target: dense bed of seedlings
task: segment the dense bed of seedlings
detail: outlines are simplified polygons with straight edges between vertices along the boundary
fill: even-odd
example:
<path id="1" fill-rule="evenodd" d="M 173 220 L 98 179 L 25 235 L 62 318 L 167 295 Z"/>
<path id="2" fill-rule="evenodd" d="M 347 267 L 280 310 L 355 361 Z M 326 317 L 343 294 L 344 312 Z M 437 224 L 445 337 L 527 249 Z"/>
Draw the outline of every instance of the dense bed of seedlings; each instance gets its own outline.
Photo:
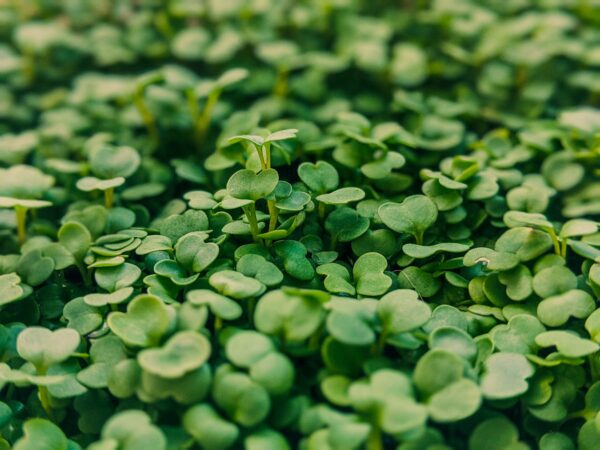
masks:
<path id="1" fill-rule="evenodd" d="M 56 1 L 0 2 L 0 450 L 287 450 L 528 450 L 597 450 L 600 440 L 600 231 L 600 109 L 600 9 L 596 0 L 448 0 L 395 2 L 383 0 L 80 0 Z"/>

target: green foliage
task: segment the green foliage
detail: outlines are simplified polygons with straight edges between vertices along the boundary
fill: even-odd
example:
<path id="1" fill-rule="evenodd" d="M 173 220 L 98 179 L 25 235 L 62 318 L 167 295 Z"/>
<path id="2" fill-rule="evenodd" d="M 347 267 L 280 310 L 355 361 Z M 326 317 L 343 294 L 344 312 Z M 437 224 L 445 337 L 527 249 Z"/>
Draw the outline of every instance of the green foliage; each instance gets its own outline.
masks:
<path id="1" fill-rule="evenodd" d="M 471 1 L 262 0 L 72 1 L 0 1 L 0 315 L 0 450 L 465 450 L 597 450 L 600 437 L 600 141 L 599 15 L 593 1 Z"/>

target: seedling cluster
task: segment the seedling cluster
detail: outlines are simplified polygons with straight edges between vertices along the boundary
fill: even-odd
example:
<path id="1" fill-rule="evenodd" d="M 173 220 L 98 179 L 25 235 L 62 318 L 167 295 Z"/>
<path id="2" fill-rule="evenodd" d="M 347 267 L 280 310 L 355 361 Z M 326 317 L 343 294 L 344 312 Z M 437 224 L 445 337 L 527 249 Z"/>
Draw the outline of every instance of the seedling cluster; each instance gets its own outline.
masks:
<path id="1" fill-rule="evenodd" d="M 450 0 L 396 2 L 385 0 L 141 0 L 47 1 L 0 2 L 0 450 L 598 450 L 600 430 L 600 17 L 594 1 Z"/>

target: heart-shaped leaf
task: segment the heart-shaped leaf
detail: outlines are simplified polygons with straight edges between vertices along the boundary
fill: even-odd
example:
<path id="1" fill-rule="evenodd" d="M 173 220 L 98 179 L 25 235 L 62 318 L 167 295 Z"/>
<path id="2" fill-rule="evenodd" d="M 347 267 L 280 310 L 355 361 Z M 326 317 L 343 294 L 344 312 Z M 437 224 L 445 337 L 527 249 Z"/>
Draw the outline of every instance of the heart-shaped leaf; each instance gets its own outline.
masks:
<path id="1" fill-rule="evenodd" d="M 257 174 L 251 170 L 247 169 L 243 169 L 233 174 L 229 179 L 227 183 L 227 192 L 233 197 L 237 199 L 250 200 L 255 201 L 268 196 L 276 187 L 279 179 L 277 171 L 273 169 L 263 170 Z"/>
<path id="2" fill-rule="evenodd" d="M 569 358 L 579 358 L 597 352 L 600 347 L 595 342 L 579 337 L 576 333 L 562 330 L 554 330 L 541 333 L 535 338 L 535 343 L 541 347 L 548 347 L 555 346 L 559 353 Z"/>
<path id="3" fill-rule="evenodd" d="M 384 294 L 388 290 L 392 284 L 391 278 L 383 273 L 387 267 L 387 260 L 380 254 L 371 252 L 363 255 L 356 260 L 353 269 L 353 276 L 356 283 L 356 290 L 358 294 L 366 296 L 376 296 Z"/>
<path id="4" fill-rule="evenodd" d="M 112 178 L 108 179 L 102 179 L 94 177 L 85 177 L 78 180 L 76 185 L 78 189 L 87 192 L 98 190 L 104 191 L 109 189 L 113 189 L 122 185 L 125 183 L 125 178 L 121 177 Z"/>
<path id="5" fill-rule="evenodd" d="M 167 330 L 170 321 L 168 311 L 166 307 L 158 297 L 151 295 L 140 295 L 133 299 L 128 305 L 126 313 L 120 312 L 112 312 L 108 317 L 107 322 L 112 332 L 122 339 L 125 344 L 134 347 L 147 347 L 158 344 L 157 343 Z"/>
<path id="6" fill-rule="evenodd" d="M 23 425 L 23 437 L 18 440 L 14 445 L 13 450 L 70 450 L 73 448 L 65 435 L 59 427 L 50 421 L 40 418 L 34 418 L 26 421 Z"/>
<path id="7" fill-rule="evenodd" d="M 342 265 L 334 263 L 328 263 L 317 267 L 317 273 L 321 275 L 325 275 L 324 284 L 325 289 L 330 292 L 336 294 L 342 294 L 355 295 L 355 288 L 351 283 L 349 270 Z"/>
<path id="8" fill-rule="evenodd" d="M 93 173 L 98 177 L 106 179 L 120 177 L 128 177 L 134 173 L 142 162 L 139 154 L 133 147 L 125 146 L 99 145 L 92 148 L 89 154 L 89 162 Z"/>
<path id="9" fill-rule="evenodd" d="M 138 356 L 138 361 L 143 370 L 163 378 L 173 379 L 182 377 L 185 374 L 202 366 L 208 359 L 211 353 L 211 346 L 209 340 L 203 335 L 194 331 L 181 331 L 173 336 L 160 348 L 155 348 L 142 350 Z"/>
<path id="10" fill-rule="evenodd" d="M 549 297 L 538 304 L 537 311 L 537 315 L 541 322 L 550 327 L 557 327 L 565 324 L 571 317 L 579 319 L 586 319 L 596 308 L 596 304 L 593 299 L 587 292 L 577 289 L 573 289 L 563 293 Z"/>
<path id="11" fill-rule="evenodd" d="M 512 317 L 507 324 L 500 324 L 494 327 L 490 332 L 490 336 L 494 344 L 500 351 L 504 352 L 526 354 L 533 353 L 537 347 L 535 343 L 535 339 L 537 335 L 545 331 L 544 327 L 536 317 L 529 315 L 519 314 Z"/>
<path id="12" fill-rule="evenodd" d="M 385 331 L 392 334 L 397 334 L 412 330 L 421 326 L 427 322 L 431 315 L 431 311 L 428 305 L 418 298 L 417 292 L 406 289 L 399 289 L 390 292 L 383 296 L 379 301 L 377 305 L 377 314 Z"/>
<path id="13" fill-rule="evenodd" d="M 210 285 L 223 294 L 223 295 L 237 299 L 242 299 L 250 297 L 255 297 L 263 293 L 266 288 L 264 284 L 253 278 L 248 277 L 239 272 L 229 270 L 225 270 L 214 273 L 210 276 L 209 281 Z"/>
<path id="14" fill-rule="evenodd" d="M 312 280 L 315 274 L 314 268 L 306 256 L 307 254 L 307 248 L 300 242 L 292 240 L 286 240 L 284 241 L 278 241 L 274 246 L 276 254 L 283 259 L 283 265 L 286 272 L 290 275 L 300 280 Z"/>
<path id="15" fill-rule="evenodd" d="M 85 226 L 77 222 L 65 222 L 58 231 L 58 240 L 75 258 L 77 260 L 82 261 L 91 245 L 92 239 L 91 234 Z"/>
<path id="16" fill-rule="evenodd" d="M 269 287 L 279 285 L 283 280 L 283 275 L 276 265 L 266 260 L 263 256 L 254 254 L 248 254 L 241 257 L 238 261 L 235 269 L 247 276 L 250 276 L 255 278 L 262 283 Z"/>
<path id="17" fill-rule="evenodd" d="M 240 367 L 248 368 L 260 360 L 265 356 L 275 350 L 273 343 L 268 337 L 260 333 L 253 331 L 240 331 L 232 336 L 227 342 L 225 349 L 226 355 L 231 362 Z"/>
<path id="18" fill-rule="evenodd" d="M 379 207 L 378 214 L 384 224 L 394 231 L 401 233 L 406 233 L 415 236 L 418 244 L 422 244 L 422 237 L 424 232 L 437 221 L 438 211 L 435 205 L 428 197 L 421 195 L 408 196 L 402 203 L 385 203 Z"/>
<path id="19" fill-rule="evenodd" d="M 234 320 L 240 317 L 243 311 L 240 305 L 236 302 L 224 296 L 209 290 L 201 289 L 187 291 L 186 298 L 190 303 L 196 306 L 202 306 L 207 305 L 213 314 L 225 320 Z"/>
<path id="20" fill-rule="evenodd" d="M 306 162 L 299 165 L 297 171 L 300 178 L 313 193 L 321 194 L 335 190 L 339 184 L 339 176 L 337 170 L 332 165 L 325 161 L 317 161 L 315 164 Z"/>
<path id="21" fill-rule="evenodd" d="M 523 355 L 515 353 L 503 352 L 493 354 L 484 362 L 485 372 L 482 376 L 480 382 L 482 394 L 485 398 L 494 400 L 512 398 L 522 394 L 527 391 L 528 387 L 527 379 L 531 377 L 534 373 L 534 368 Z"/>
<path id="22" fill-rule="evenodd" d="M 225 449 L 231 447 L 237 439 L 239 434 L 239 428 L 233 423 L 229 422 L 224 419 L 208 404 L 198 404 L 189 409 L 184 415 L 182 424 L 185 429 L 194 439 L 199 444 L 204 448 L 219 449 Z"/>
<path id="23" fill-rule="evenodd" d="M 95 279 L 99 286 L 107 291 L 112 292 L 128 287 L 135 283 L 140 277 L 142 272 L 136 265 L 129 263 L 125 263 L 120 265 L 112 267 L 100 267 L 95 272 Z"/>
<path id="24" fill-rule="evenodd" d="M 370 223 L 368 219 L 358 214 L 357 211 L 349 207 L 342 206 L 338 208 L 327 216 L 325 227 L 332 237 L 333 238 L 341 242 L 350 242 L 364 234 L 368 230 Z"/>
<path id="25" fill-rule="evenodd" d="M 0 307 L 22 299 L 26 297 L 32 293 L 32 289 L 28 286 L 21 283 L 21 278 L 15 273 L 9 273 L 7 274 L 0 275 Z"/>
<path id="26" fill-rule="evenodd" d="M 470 267 L 481 263 L 489 270 L 507 271 L 513 268 L 519 264 L 519 258 L 514 253 L 498 252 L 489 248 L 481 247 L 470 249 L 466 254 L 463 259 L 464 266 Z"/>
<path id="27" fill-rule="evenodd" d="M 469 438 L 469 450 L 505 450 L 509 449 L 524 450 L 528 447 L 519 441 L 519 432 L 512 422 L 503 417 L 497 417 L 485 420 L 476 427 Z"/>
<path id="28" fill-rule="evenodd" d="M 466 379 L 462 379 L 438 391 L 430 397 L 427 406 L 430 417 L 436 422 L 445 423 L 456 422 L 464 419 L 474 414 L 479 408 L 482 401 L 479 386 L 473 381 Z"/>
<path id="29" fill-rule="evenodd" d="M 471 246 L 459 243 L 441 243 L 429 246 L 420 245 L 409 243 L 403 245 L 402 249 L 405 254 L 414 258 L 427 258 L 440 252 L 463 253 L 470 249 Z"/>
<path id="30" fill-rule="evenodd" d="M 365 194 L 363 190 L 359 188 L 353 187 L 348 187 L 346 188 L 341 188 L 334 191 L 326 194 L 321 194 L 315 198 L 320 202 L 330 205 L 342 205 L 361 200 L 364 198 Z"/>
<path id="31" fill-rule="evenodd" d="M 329 295 L 319 291 L 285 289 L 287 290 L 274 290 L 264 295 L 259 301 L 255 309 L 254 319 L 257 330 L 266 334 L 284 336 L 287 341 L 302 341 L 313 335 L 325 319 L 325 312 L 322 304 L 329 299 Z"/>
<path id="32" fill-rule="evenodd" d="M 133 287 L 125 287 L 115 291 L 111 293 L 99 293 L 89 294 L 83 297 L 83 299 L 87 305 L 95 307 L 100 307 L 110 305 L 116 305 L 122 303 L 132 296 L 133 292 Z"/>
<path id="33" fill-rule="evenodd" d="M 22 358 L 31 363 L 40 371 L 44 371 L 51 366 L 62 362 L 69 358 L 79 345 L 80 341 L 80 335 L 73 329 L 64 328 L 53 331 L 40 327 L 28 327 L 19 334 L 17 340 L 17 351 Z"/>

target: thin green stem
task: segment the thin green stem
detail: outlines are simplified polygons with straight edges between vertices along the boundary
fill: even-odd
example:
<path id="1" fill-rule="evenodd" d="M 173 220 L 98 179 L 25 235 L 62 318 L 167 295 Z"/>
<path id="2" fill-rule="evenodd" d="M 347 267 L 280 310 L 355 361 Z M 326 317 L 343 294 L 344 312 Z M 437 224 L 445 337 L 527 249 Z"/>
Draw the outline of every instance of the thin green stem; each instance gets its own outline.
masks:
<path id="1" fill-rule="evenodd" d="M 203 145 L 209 128 L 212 115 L 214 108 L 216 105 L 221 94 L 221 89 L 217 89 L 210 92 L 205 103 L 199 118 L 195 125 L 195 134 L 196 142 L 199 147 Z"/>
<path id="2" fill-rule="evenodd" d="M 151 139 L 153 146 L 157 146 L 159 141 L 158 130 L 155 118 L 153 114 L 147 105 L 144 98 L 144 89 L 138 89 L 135 94 L 133 101 L 135 106 L 140 114 L 145 125 L 148 133 Z"/>
<path id="3" fill-rule="evenodd" d="M 191 89 L 187 89 L 185 93 L 188 107 L 193 124 L 196 124 L 199 119 L 200 112 L 196 95 L 194 89 L 190 88 Z"/>
<path id="4" fill-rule="evenodd" d="M 333 236 L 332 235 L 331 242 L 331 250 L 334 252 L 337 246 L 338 240 L 337 234 Z"/>
<path id="5" fill-rule="evenodd" d="M 309 339 L 308 343 L 308 347 L 313 350 L 318 350 L 320 347 L 320 342 L 322 335 L 322 331 L 324 331 L 320 328 L 314 333 L 313 333 Z"/>
<path id="6" fill-rule="evenodd" d="M 377 343 L 376 349 L 376 353 L 377 355 L 381 355 L 383 353 L 387 339 L 389 333 L 386 327 L 384 327 L 381 332 Z"/>
<path id="7" fill-rule="evenodd" d="M 269 225 L 268 231 L 272 231 L 276 229 L 278 219 L 279 211 L 275 204 L 275 200 L 268 200 L 267 203 L 268 208 L 270 216 Z"/>
<path id="8" fill-rule="evenodd" d="M 561 251 L 560 255 L 564 258 L 566 258 L 567 252 L 567 238 L 563 238 L 561 241 Z"/>
<path id="9" fill-rule="evenodd" d="M 25 49 L 23 52 L 22 65 L 22 72 L 26 82 L 29 85 L 33 84 L 35 80 L 36 76 L 36 58 L 34 53 L 30 50 Z"/>
<path id="10" fill-rule="evenodd" d="M 26 220 L 27 208 L 22 206 L 18 205 L 14 207 L 15 211 L 17 224 L 17 233 L 19 242 L 21 245 L 25 243 L 26 237 Z"/>
<path id="11" fill-rule="evenodd" d="M 289 70 L 284 67 L 279 67 L 277 74 L 277 78 L 274 86 L 273 93 L 274 96 L 282 98 L 286 96 L 288 91 L 288 80 Z"/>
<path id="12" fill-rule="evenodd" d="M 383 444 L 381 432 L 380 428 L 374 424 L 372 426 L 372 430 L 368 437 L 366 445 L 366 450 L 383 450 Z"/>
<path id="13" fill-rule="evenodd" d="M 417 246 L 418 245 L 423 245 L 424 237 L 424 232 L 425 231 L 421 230 L 414 234 Z"/>
<path id="14" fill-rule="evenodd" d="M 195 443 L 195 439 L 194 438 L 190 438 L 184 442 L 179 446 L 179 450 L 188 450 L 193 447 L 194 447 Z"/>
<path id="15" fill-rule="evenodd" d="M 257 301 L 256 297 L 252 297 L 248 299 L 248 320 L 251 325 L 253 322 L 253 318 L 256 306 Z"/>
<path id="16" fill-rule="evenodd" d="M 320 220 L 323 221 L 325 218 L 326 210 L 326 206 L 323 202 L 319 202 L 318 205 L 318 215 Z"/>
<path id="17" fill-rule="evenodd" d="M 267 169 L 271 168 L 271 144 L 272 143 L 268 142 L 264 144 L 265 154 L 266 162 L 265 160 L 265 165 Z"/>
<path id="18" fill-rule="evenodd" d="M 82 261 L 77 261 L 76 263 L 76 267 L 77 267 L 83 279 L 85 286 L 91 286 L 92 281 L 91 279 L 91 275 L 87 268 L 85 266 Z"/>
<path id="19" fill-rule="evenodd" d="M 216 333 L 222 329 L 223 323 L 222 318 L 218 316 L 215 316 L 214 323 L 214 332 Z"/>
<path id="20" fill-rule="evenodd" d="M 588 355 L 588 360 L 590 368 L 592 382 L 594 382 L 598 380 L 600 380 L 600 356 L 596 355 L 590 355 L 589 357 Z"/>
<path id="21" fill-rule="evenodd" d="M 49 393 L 47 386 L 39 385 L 38 388 L 38 397 L 42 406 L 48 417 L 48 418 L 52 419 L 52 410 Z M 47 372 L 47 367 L 36 367 L 37 374 L 41 376 L 45 376 Z"/>
<path id="22" fill-rule="evenodd" d="M 105 206 L 107 209 L 111 209 L 113 205 L 114 199 L 114 188 L 109 188 L 104 191 L 104 200 Z"/>
<path id="23" fill-rule="evenodd" d="M 550 236 L 552 240 L 554 248 L 555 254 L 562 256 L 562 254 L 560 244 L 557 236 L 554 230 L 549 230 L 548 233 Z"/>
<path id="24" fill-rule="evenodd" d="M 265 159 L 264 155 L 262 151 L 262 147 L 258 146 L 255 146 L 255 148 L 259 157 L 260 162 L 262 171 L 267 169 L 267 163 Z"/>
<path id="25" fill-rule="evenodd" d="M 248 220 L 252 236 L 253 236 L 253 240 L 257 242 L 259 240 L 258 236 L 259 232 L 258 224 L 254 202 L 242 208 Z"/>

